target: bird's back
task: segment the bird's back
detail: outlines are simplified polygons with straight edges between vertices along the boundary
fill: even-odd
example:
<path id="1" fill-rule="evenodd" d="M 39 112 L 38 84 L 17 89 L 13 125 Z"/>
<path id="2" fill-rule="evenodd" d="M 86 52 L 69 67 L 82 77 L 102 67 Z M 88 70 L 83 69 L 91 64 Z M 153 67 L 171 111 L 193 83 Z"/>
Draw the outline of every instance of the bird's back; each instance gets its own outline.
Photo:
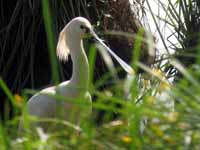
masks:
<path id="1" fill-rule="evenodd" d="M 42 122 L 42 119 L 49 118 L 54 118 L 56 113 L 57 101 L 56 101 L 54 96 L 56 92 L 54 87 L 50 87 L 43 90 L 31 97 L 28 101 L 26 106 L 27 108 L 27 112 L 30 116 L 34 116 L 38 118 L 38 120 L 37 122 L 33 121 L 30 122 L 32 128 L 33 127 L 39 126 L 45 129 L 47 125 L 47 123 Z M 19 132 L 23 130 L 24 126 L 24 123 L 23 118 L 20 122 L 19 127 Z"/>
<path id="2" fill-rule="evenodd" d="M 31 97 L 29 101 L 27 103 L 27 110 L 29 115 L 38 117 L 40 121 L 37 123 L 30 122 L 32 127 L 38 126 L 42 127 L 46 132 L 50 126 L 50 122 L 46 122 L 46 123 L 41 120 L 46 119 L 52 119 L 65 120 L 77 125 L 81 124 L 80 123 L 81 117 L 83 120 L 89 117 L 90 115 L 92 110 L 91 99 L 89 92 L 85 91 L 83 93 L 78 90 L 72 89 L 68 82 L 61 84 L 61 87 L 64 85 L 66 89 L 60 88 L 60 86 L 47 88 L 41 91 L 35 95 Z M 22 128 L 22 121 L 20 124 L 20 128 Z M 62 97 L 59 100 L 58 97 Z"/>
<path id="3" fill-rule="evenodd" d="M 31 98 L 27 103 L 28 114 L 39 117 L 44 117 L 48 118 L 50 117 L 54 117 L 56 110 L 57 102 L 55 96 L 56 92 L 54 87 L 52 87 L 41 91 L 41 92 L 37 94 L 32 97 Z"/>

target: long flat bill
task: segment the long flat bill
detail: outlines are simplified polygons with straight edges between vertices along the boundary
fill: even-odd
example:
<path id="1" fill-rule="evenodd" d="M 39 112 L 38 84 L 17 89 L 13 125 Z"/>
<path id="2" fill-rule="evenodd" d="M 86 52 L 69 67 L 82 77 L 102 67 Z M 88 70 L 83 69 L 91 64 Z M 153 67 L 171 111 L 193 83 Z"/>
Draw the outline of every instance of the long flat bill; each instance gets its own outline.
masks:
<path id="1" fill-rule="evenodd" d="M 118 62 L 125 71 L 131 75 L 135 74 L 134 73 L 134 72 L 131 66 L 129 65 L 125 62 L 111 50 L 103 41 L 104 40 L 102 40 L 98 37 L 94 31 L 91 31 L 91 33 L 98 42 L 112 55 Z"/>

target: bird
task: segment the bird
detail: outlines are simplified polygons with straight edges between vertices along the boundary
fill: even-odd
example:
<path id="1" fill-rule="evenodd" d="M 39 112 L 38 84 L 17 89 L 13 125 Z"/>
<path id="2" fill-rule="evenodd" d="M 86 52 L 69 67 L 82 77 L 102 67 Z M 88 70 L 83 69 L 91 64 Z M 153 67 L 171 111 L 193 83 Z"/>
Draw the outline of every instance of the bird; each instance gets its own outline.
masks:
<path id="1" fill-rule="evenodd" d="M 46 88 L 40 91 L 31 97 L 28 101 L 26 105 L 27 111 L 30 116 L 35 116 L 39 118 L 61 118 L 67 121 L 69 121 L 76 125 L 80 125 L 80 120 L 85 117 L 90 118 L 92 110 L 92 102 L 90 93 L 88 92 L 89 80 L 89 66 L 88 59 L 85 52 L 83 45 L 83 39 L 85 35 L 89 34 L 107 50 L 119 63 L 127 72 L 132 73 L 133 71 L 131 67 L 122 60 L 107 46 L 104 43 L 95 33 L 91 24 L 86 18 L 82 17 L 76 17 L 69 22 L 62 30 L 59 35 L 56 52 L 59 60 L 64 61 L 68 60 L 69 55 L 71 55 L 72 63 L 72 75 L 70 79 L 59 84 L 58 85 Z M 49 124 L 45 122 L 39 123 L 31 123 L 34 127 L 37 126 L 41 127 L 45 131 L 47 131 L 49 127 Z M 77 106 L 79 105 L 68 101 L 68 98 L 75 102 L 78 98 L 82 102 L 86 104 L 83 109 Z M 58 100 L 57 95 L 63 96 L 67 100 Z M 70 113 L 74 111 L 75 115 L 74 118 L 70 119 Z M 23 119 L 20 124 L 20 131 L 23 127 Z"/>

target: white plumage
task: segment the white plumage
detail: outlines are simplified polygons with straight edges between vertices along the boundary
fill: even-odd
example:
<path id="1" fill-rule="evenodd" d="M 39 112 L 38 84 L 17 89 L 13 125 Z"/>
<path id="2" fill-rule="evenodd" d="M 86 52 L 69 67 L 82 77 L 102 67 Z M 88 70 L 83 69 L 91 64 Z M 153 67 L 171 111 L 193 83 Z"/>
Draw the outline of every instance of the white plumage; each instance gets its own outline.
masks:
<path id="1" fill-rule="evenodd" d="M 36 116 L 40 118 L 57 118 L 66 120 L 71 122 L 75 124 L 79 124 L 82 115 L 89 115 L 91 111 L 91 99 L 90 95 L 88 91 L 89 77 L 89 69 L 88 60 L 83 47 L 83 36 L 87 33 L 91 34 L 99 43 L 113 55 L 122 66 L 125 70 L 131 73 L 133 72 L 130 66 L 129 66 L 124 62 L 110 50 L 94 32 L 90 23 L 88 20 L 82 17 L 77 17 L 70 21 L 64 28 L 60 33 L 57 48 L 57 54 L 59 59 L 65 61 L 70 53 L 72 59 L 73 65 L 73 71 L 71 79 L 60 84 L 56 86 L 50 87 L 42 90 L 36 94 L 32 97 L 30 99 L 27 104 L 28 113 L 31 115 Z M 75 100 L 78 99 L 82 101 L 83 103 L 86 102 L 85 106 L 80 108 L 79 105 L 68 102 L 67 99 Z M 47 130 L 49 126 L 48 123 L 38 123 L 37 125 L 41 127 L 45 130 Z M 55 95 L 59 95 L 66 98 L 66 100 L 58 100 Z M 71 120 L 69 117 L 71 112 L 75 112 L 75 118 Z"/>

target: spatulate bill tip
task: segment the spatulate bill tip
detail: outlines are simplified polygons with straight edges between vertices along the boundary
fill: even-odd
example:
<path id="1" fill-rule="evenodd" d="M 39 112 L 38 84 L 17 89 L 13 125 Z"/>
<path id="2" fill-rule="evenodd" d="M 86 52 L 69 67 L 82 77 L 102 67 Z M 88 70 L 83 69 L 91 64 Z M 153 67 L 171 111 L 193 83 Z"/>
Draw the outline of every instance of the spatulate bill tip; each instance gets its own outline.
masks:
<path id="1" fill-rule="evenodd" d="M 131 76 L 132 76 L 136 73 L 135 72 L 131 66 L 127 65 L 126 68 L 122 66 L 123 69 Z"/>
<path id="2" fill-rule="evenodd" d="M 131 69 L 129 73 L 132 77 L 135 73 L 133 69 Z"/>

